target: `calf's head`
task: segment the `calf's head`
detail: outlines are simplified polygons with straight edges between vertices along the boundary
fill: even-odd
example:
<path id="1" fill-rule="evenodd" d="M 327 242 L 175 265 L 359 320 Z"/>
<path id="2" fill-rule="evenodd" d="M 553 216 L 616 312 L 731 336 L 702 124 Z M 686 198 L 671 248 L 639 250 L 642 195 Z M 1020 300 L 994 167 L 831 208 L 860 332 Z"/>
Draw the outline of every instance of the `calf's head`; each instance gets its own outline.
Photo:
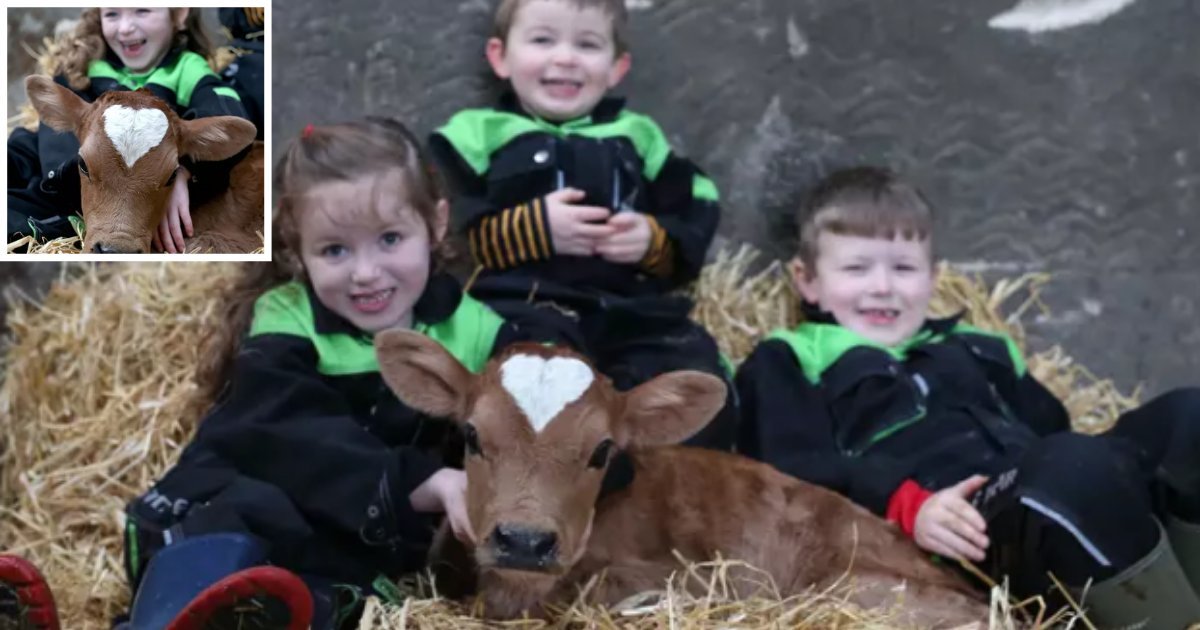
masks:
<path id="1" fill-rule="evenodd" d="M 198 161 L 214 161 L 229 158 L 252 142 L 256 132 L 253 124 L 236 116 L 218 116 L 187 121 L 180 118 L 163 102 L 146 90 L 106 92 L 93 103 L 88 103 L 68 89 L 43 76 L 31 76 L 26 79 L 26 91 L 42 122 L 57 131 L 74 133 L 80 144 L 81 206 L 87 229 L 82 251 L 90 253 L 136 253 L 149 251 L 154 231 L 163 216 L 183 155 Z"/>
<path id="2" fill-rule="evenodd" d="M 612 456 L 620 449 L 678 443 L 703 427 L 723 405 L 727 389 L 720 379 L 704 373 L 683 371 L 664 374 L 627 392 L 618 392 L 582 358 L 567 349 L 518 343 L 491 360 L 481 374 L 473 374 L 437 343 L 422 335 L 406 331 L 388 331 L 375 336 L 379 363 L 384 380 L 404 403 L 419 411 L 459 422 L 466 441 L 465 468 L 468 479 L 467 506 L 477 546 L 475 556 L 483 571 L 521 572 L 523 578 L 554 580 L 578 560 L 586 547 L 602 479 Z"/>

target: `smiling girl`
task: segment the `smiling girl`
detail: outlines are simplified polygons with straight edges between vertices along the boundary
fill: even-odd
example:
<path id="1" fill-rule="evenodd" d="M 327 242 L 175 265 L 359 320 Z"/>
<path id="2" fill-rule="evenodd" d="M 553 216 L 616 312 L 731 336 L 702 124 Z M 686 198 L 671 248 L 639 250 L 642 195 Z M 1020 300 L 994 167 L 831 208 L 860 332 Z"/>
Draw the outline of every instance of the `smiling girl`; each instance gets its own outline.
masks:
<path id="1" fill-rule="evenodd" d="M 201 24 L 200 11 L 187 8 L 139 8 L 85 8 L 74 34 L 67 39 L 50 63 L 56 82 L 69 87 L 90 103 L 107 91 L 146 88 L 186 119 L 223 115 L 248 116 L 236 92 L 221 81 L 208 64 L 214 49 Z M 36 134 L 20 128 L 9 137 L 9 242 L 27 234 L 42 240 L 73 234 L 66 217 L 79 212 L 78 140 L 71 134 L 57 133 L 42 124 Z M 183 252 L 184 236 L 192 235 L 188 190 L 188 180 L 219 179 L 229 168 L 222 163 L 182 163 L 155 239 L 156 247 L 167 252 Z"/>

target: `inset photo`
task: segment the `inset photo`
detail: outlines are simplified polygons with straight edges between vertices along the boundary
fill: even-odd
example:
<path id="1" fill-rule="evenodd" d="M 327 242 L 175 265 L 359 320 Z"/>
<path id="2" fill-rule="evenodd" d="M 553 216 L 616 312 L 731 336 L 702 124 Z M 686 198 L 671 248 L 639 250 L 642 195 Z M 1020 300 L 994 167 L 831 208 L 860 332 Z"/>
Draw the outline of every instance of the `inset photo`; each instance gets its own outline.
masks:
<path id="1" fill-rule="evenodd" d="M 240 254 L 239 260 L 269 259 L 265 164 L 266 8 L 8 8 L 8 198 L 6 218 L 7 254 L 83 254 L 91 256 L 122 254 Z"/>

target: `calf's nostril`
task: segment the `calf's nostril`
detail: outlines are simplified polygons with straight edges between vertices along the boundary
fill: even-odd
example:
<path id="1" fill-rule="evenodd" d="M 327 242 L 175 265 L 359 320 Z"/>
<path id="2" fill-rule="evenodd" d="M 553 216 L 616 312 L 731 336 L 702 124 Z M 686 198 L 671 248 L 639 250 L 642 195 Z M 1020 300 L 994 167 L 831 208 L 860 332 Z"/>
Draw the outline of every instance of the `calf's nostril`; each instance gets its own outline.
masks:
<path id="1" fill-rule="evenodd" d="M 555 533 L 547 532 L 539 536 L 533 540 L 533 551 L 535 556 L 540 557 L 548 557 L 553 554 L 556 548 L 557 538 Z"/>
<path id="2" fill-rule="evenodd" d="M 490 537 L 492 544 L 499 553 L 530 558 L 548 558 L 556 551 L 557 541 L 557 535 L 553 532 L 511 525 L 498 525 L 493 531 Z"/>

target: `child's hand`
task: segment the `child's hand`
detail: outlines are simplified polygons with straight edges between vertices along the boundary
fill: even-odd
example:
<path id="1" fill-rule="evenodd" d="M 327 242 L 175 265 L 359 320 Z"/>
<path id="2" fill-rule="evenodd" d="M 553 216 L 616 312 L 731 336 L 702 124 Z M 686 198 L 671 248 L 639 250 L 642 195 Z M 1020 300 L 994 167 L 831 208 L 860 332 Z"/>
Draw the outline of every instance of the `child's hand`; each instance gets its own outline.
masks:
<path id="1" fill-rule="evenodd" d="M 190 215 L 188 182 L 190 178 L 190 174 L 186 167 L 180 166 L 175 179 L 168 203 L 167 210 L 153 238 L 154 249 L 171 253 L 184 253 L 185 249 L 184 234 L 188 237 L 193 236 L 193 228 Z"/>
<path id="2" fill-rule="evenodd" d="M 551 193 L 545 196 L 546 210 L 554 248 L 557 254 L 580 256 L 590 256 L 596 253 L 596 247 L 599 241 L 610 236 L 615 230 L 610 225 L 593 223 L 607 220 L 612 213 L 609 209 L 596 206 L 574 205 L 586 196 L 584 192 L 573 188 L 565 188 Z"/>
<path id="3" fill-rule="evenodd" d="M 466 475 L 464 471 L 450 468 L 442 468 L 413 490 L 409 497 L 410 503 L 417 512 L 444 512 L 456 538 L 466 544 L 476 544 L 466 508 Z"/>
<path id="4" fill-rule="evenodd" d="M 614 214 L 606 223 L 617 231 L 596 246 L 596 253 L 609 262 L 628 264 L 636 264 L 644 258 L 651 244 L 652 230 L 649 221 L 643 213 L 627 211 Z"/>
<path id="5" fill-rule="evenodd" d="M 966 558 L 978 562 L 984 559 L 989 540 L 986 534 L 986 523 L 978 511 L 968 502 L 968 498 L 981 488 L 987 481 L 987 477 L 975 475 L 951 487 L 940 491 L 929 497 L 920 508 L 914 525 L 914 540 L 921 548 L 955 560 Z"/>

